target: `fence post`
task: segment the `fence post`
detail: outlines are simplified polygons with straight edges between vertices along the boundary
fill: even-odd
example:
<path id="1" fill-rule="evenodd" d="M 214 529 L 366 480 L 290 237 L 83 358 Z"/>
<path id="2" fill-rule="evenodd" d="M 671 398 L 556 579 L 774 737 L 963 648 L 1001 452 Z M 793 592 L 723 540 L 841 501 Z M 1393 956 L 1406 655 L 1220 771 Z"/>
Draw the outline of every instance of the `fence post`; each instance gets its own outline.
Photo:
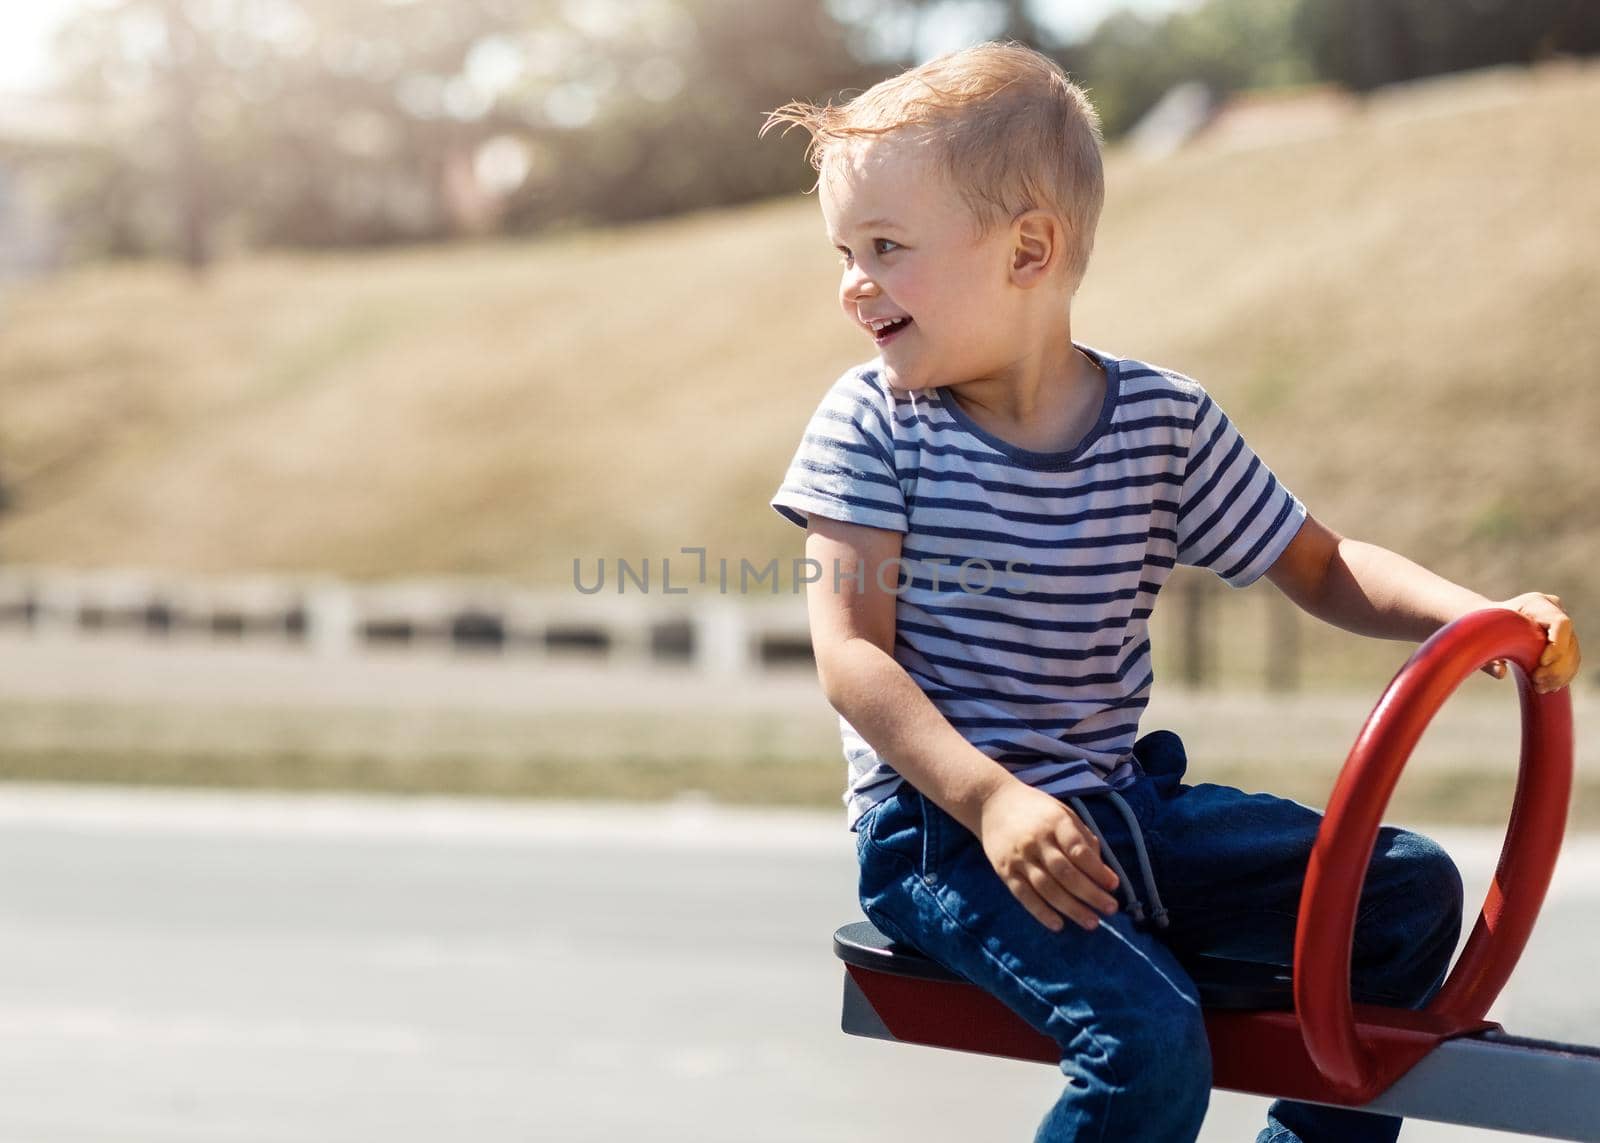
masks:
<path id="1" fill-rule="evenodd" d="M 1196 689 L 1205 686 L 1210 670 L 1210 589 L 1204 574 L 1195 574 L 1185 578 L 1182 589 L 1181 662 L 1181 675 L 1186 686 Z"/>
<path id="2" fill-rule="evenodd" d="M 734 677 L 747 670 L 751 664 L 750 634 L 743 608 L 726 600 L 700 602 L 693 612 L 693 654 L 695 665 L 702 673 L 722 677 Z"/>
<path id="3" fill-rule="evenodd" d="M 306 592 L 307 643 L 319 657 L 334 658 L 347 656 L 353 652 L 356 640 L 357 610 L 350 589 L 344 584 L 332 581 L 317 584 Z"/>
<path id="4" fill-rule="evenodd" d="M 1267 633 L 1265 655 L 1265 687 L 1270 692 L 1291 693 L 1300 690 L 1300 627 L 1296 606 L 1279 592 L 1267 592 Z"/>

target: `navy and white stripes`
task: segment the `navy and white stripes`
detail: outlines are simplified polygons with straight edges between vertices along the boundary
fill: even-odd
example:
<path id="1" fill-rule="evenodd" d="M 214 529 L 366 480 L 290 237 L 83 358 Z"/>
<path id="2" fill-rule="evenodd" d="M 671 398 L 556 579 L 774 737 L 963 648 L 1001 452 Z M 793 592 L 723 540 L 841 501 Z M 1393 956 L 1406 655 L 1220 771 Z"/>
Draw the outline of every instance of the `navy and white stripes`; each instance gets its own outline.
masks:
<path id="1" fill-rule="evenodd" d="M 1019 449 L 980 428 L 943 389 L 900 394 L 887 387 L 872 363 L 852 369 L 834 384 L 813 417 L 772 506 L 803 527 L 810 514 L 902 533 L 901 564 L 877 578 L 897 588 L 895 657 L 963 737 L 1031 784 L 1054 794 L 1080 793 L 1119 784 L 1130 775 L 1130 750 L 1153 681 L 1147 621 L 1157 593 L 1176 563 L 1207 567 L 1235 586 L 1249 584 L 1271 566 L 1304 521 L 1305 509 L 1247 446 L 1223 412 L 1198 384 L 1178 374 L 1086 349 L 1107 371 L 1107 397 L 1096 424 L 1076 447 L 1056 454 Z M 845 720 L 840 722 L 851 776 L 846 800 L 850 825 L 902 781 Z"/>

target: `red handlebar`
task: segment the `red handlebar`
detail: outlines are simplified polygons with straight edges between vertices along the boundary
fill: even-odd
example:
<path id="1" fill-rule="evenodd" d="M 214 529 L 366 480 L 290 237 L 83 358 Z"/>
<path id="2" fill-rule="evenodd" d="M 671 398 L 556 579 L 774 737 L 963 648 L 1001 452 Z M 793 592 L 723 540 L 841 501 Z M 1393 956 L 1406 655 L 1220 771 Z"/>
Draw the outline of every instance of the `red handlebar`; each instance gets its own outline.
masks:
<path id="1" fill-rule="evenodd" d="M 1359 895 L 1382 817 L 1400 774 L 1427 725 L 1453 691 L 1477 669 L 1493 659 L 1505 659 L 1519 686 L 1522 717 L 1521 760 L 1513 807 L 1497 870 L 1479 917 L 1460 959 L 1426 1013 L 1464 1032 L 1477 1026 L 1504 986 L 1522 952 L 1547 891 L 1561 843 L 1570 796 L 1573 744 L 1570 693 L 1537 694 L 1530 680 L 1547 640 L 1536 624 L 1508 609 L 1485 609 L 1460 618 L 1429 638 L 1398 672 L 1363 727 L 1336 782 L 1311 858 L 1301 900 L 1294 955 L 1294 1005 L 1309 1056 L 1332 1088 L 1351 1100 L 1364 1100 L 1394 1080 L 1357 1033 L 1350 991 L 1351 952 Z"/>

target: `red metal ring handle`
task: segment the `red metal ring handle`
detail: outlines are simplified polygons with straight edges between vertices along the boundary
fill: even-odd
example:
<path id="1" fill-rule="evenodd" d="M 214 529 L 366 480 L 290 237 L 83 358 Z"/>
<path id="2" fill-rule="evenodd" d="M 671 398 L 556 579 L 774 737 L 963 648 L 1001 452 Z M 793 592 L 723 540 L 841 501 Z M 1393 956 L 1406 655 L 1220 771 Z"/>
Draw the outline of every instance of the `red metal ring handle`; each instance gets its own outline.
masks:
<path id="1" fill-rule="evenodd" d="M 1564 831 L 1572 778 L 1573 740 L 1569 692 L 1538 695 L 1530 681 L 1547 641 L 1540 627 L 1512 610 L 1496 608 L 1472 612 L 1437 632 L 1406 662 L 1385 691 L 1359 735 L 1336 782 L 1311 858 L 1300 903 L 1293 971 L 1295 1006 L 1308 1055 L 1331 1086 L 1347 1094 L 1370 1090 L 1375 1076 L 1373 1059 L 1357 1035 L 1350 991 L 1351 953 L 1360 890 L 1384 813 L 1400 773 L 1428 724 L 1454 690 L 1475 671 L 1495 658 L 1505 660 L 1519 687 L 1522 724 L 1521 760 L 1513 807 L 1496 874 L 1463 953 L 1427 1012 L 1464 1028 L 1479 1023 L 1504 986 L 1524 948 L 1548 888 Z"/>

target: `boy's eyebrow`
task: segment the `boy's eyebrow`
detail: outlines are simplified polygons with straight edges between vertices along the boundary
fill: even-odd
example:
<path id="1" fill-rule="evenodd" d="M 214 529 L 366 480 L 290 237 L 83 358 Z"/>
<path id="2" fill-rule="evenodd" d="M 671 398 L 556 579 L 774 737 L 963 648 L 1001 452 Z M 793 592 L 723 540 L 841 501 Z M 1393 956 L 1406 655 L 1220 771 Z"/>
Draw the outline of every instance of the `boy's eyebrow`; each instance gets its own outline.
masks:
<path id="1" fill-rule="evenodd" d="M 856 229 L 861 230 L 867 230 L 875 228 L 884 229 L 903 229 L 894 220 L 886 218 L 871 218 L 857 224 Z M 830 239 L 838 245 L 838 239 L 830 233 Z"/>

